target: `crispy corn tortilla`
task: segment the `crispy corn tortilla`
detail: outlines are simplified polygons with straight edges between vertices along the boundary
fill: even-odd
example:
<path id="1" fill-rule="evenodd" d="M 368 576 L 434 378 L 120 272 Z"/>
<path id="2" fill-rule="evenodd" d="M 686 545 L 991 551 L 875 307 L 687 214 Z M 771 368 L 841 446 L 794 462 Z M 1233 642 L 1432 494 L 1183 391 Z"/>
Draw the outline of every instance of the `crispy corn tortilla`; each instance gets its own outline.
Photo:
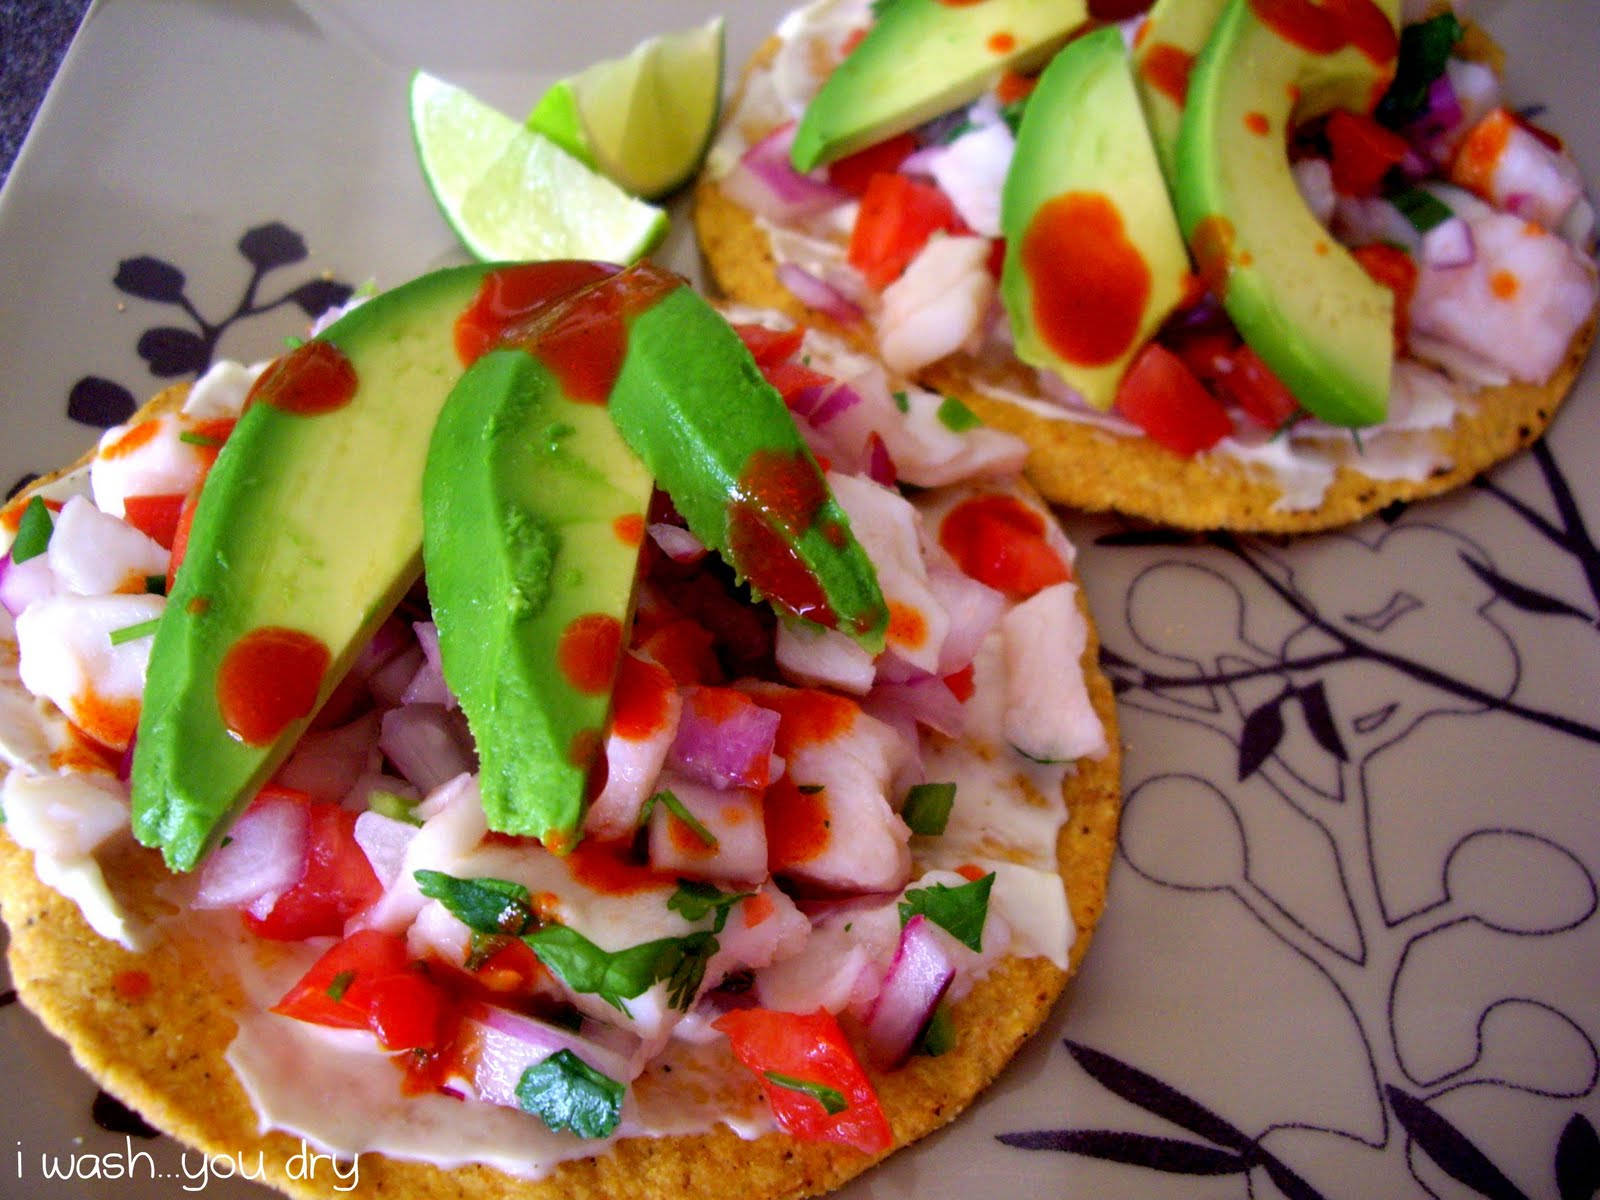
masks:
<path id="1" fill-rule="evenodd" d="M 1395 503 L 1415 501 L 1449 492 L 1541 437 L 1575 381 L 1595 335 L 1594 316 L 1575 336 L 1565 360 L 1550 380 L 1540 385 L 1518 383 L 1480 390 L 1450 429 L 1437 434 L 1451 466 L 1420 480 L 1372 478 L 1349 466 L 1340 467 L 1319 506 L 1302 511 L 1277 508 L 1282 490 L 1265 470 L 1216 456 L 1185 458 L 1144 437 L 1120 436 L 1082 422 L 1051 418 L 989 395 L 985 388 L 997 388 L 1048 404 L 1037 388 L 1033 372 L 1018 362 L 995 363 L 957 354 L 931 365 L 917 376 L 919 384 L 961 399 L 991 426 L 1025 437 L 1032 449 L 1026 471 L 1030 480 L 1048 500 L 1085 512 L 1113 511 L 1187 529 L 1227 529 L 1241 532 L 1304 533 L 1347 525 Z M 693 217 L 702 252 L 715 285 L 732 300 L 782 311 L 796 320 L 834 332 L 870 354 L 874 340 L 864 321 L 846 327 L 806 308 L 779 281 L 770 242 L 752 214 L 727 197 L 710 177 L 702 177 L 695 188 Z M 780 44 L 771 37 L 746 66 L 741 86 L 770 63 Z"/>
<path id="2" fill-rule="evenodd" d="M 0 835 L 0 915 L 10 931 L 9 964 L 18 995 L 104 1087 L 161 1129 L 208 1154 L 263 1156 L 268 1181 L 294 1197 L 375 1195 L 476 1200 L 512 1196 L 594 1200 L 623 1196 L 643 1198 L 801 1197 L 834 1189 L 880 1160 L 846 1147 L 798 1141 L 780 1133 L 745 1142 L 723 1125 L 704 1135 L 624 1140 L 593 1158 L 562 1164 L 543 1180 L 531 1183 L 482 1166 L 448 1170 L 364 1153 L 359 1160 L 359 1191 L 350 1192 L 350 1173 L 292 1180 L 286 1166 L 303 1145 L 297 1137 L 259 1131 L 252 1107 L 223 1057 L 236 1031 L 232 1014 L 244 1002 L 237 982 L 216 972 L 217 954 L 194 936 L 168 931 L 147 952 L 135 954 L 94 934 L 73 904 L 36 880 L 30 853 Z M 989 1084 L 1046 1017 L 1069 977 L 1045 959 L 1009 958 L 1001 962 L 955 1009 L 956 1047 L 938 1058 L 916 1057 L 902 1070 L 873 1076 L 898 1149 L 953 1119 Z M 1120 800 L 1120 752 L 1111 686 L 1097 667 L 1098 641 L 1092 622 L 1082 661 L 1095 709 L 1104 725 L 1110 752 L 1100 761 L 1084 760 L 1062 786 L 1070 814 L 1058 838 L 1058 859 L 1076 930 L 1068 968 L 1077 969 L 1104 906 Z M 157 895 L 168 876 L 157 852 L 136 846 L 130 838 L 97 856 L 114 891 L 135 917 L 150 921 L 172 911 Z M 187 390 L 181 386 L 162 392 L 135 420 L 179 406 Z M 128 972 L 144 972 L 153 985 L 145 995 L 127 986 Z M 35 482 L 37 489 L 65 472 Z"/>

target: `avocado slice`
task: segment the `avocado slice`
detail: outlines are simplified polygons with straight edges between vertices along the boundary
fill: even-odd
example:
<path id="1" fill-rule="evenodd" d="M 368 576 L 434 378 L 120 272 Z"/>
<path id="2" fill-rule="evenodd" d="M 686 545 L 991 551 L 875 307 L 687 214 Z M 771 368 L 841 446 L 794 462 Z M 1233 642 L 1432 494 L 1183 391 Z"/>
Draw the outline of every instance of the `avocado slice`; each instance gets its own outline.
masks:
<path id="1" fill-rule="evenodd" d="M 1170 187 L 1175 187 L 1178 141 L 1190 74 L 1223 9 L 1225 0 L 1156 0 L 1139 32 L 1133 51 L 1137 83 L 1155 150 Z"/>
<path id="2" fill-rule="evenodd" d="M 791 151 L 791 162 L 804 173 L 972 102 L 1006 70 L 1027 71 L 1045 61 L 1089 16 L 1087 0 L 985 0 L 981 3 L 952 3 L 945 0 L 895 0 L 878 6 L 878 16 L 863 39 L 827 79 L 800 119 Z"/>
<path id="3" fill-rule="evenodd" d="M 1069 42 L 1046 68 L 1028 102 L 1002 197 L 1001 225 L 1007 242 L 1000 289 L 1010 318 L 1018 358 L 1056 372 L 1098 409 L 1110 408 L 1129 362 L 1186 294 L 1190 274 L 1188 256 L 1147 128 L 1123 40 L 1118 29 L 1109 26 Z"/>
<path id="4" fill-rule="evenodd" d="M 635 317 L 629 331 L 629 350 L 608 403 L 611 416 L 628 444 L 648 465 L 696 537 L 715 551 L 761 596 L 786 613 L 846 633 L 874 654 L 883 648 L 889 613 L 872 566 L 777 391 L 765 380 L 747 348 L 725 319 L 693 290 L 681 286 Z"/>
<path id="5" fill-rule="evenodd" d="M 621 438 L 604 407 L 572 398 L 554 372 L 523 348 L 494 349 L 469 368 L 449 396 L 434 428 L 422 479 L 424 562 L 445 677 L 461 702 L 480 754 L 480 793 L 490 829 L 545 839 L 554 849 L 569 845 L 581 819 L 586 774 L 602 743 L 613 683 L 626 629 L 653 482 L 650 473 Z"/>
<path id="6" fill-rule="evenodd" d="M 1253 0 L 1229 0 L 1191 75 L 1178 145 L 1176 202 L 1179 220 L 1201 276 L 1222 302 L 1244 338 L 1312 414 L 1329 423 L 1358 427 L 1385 419 L 1393 356 L 1393 296 L 1330 238 L 1306 207 L 1294 182 L 1286 152 L 1290 124 L 1341 106 L 1369 112 L 1394 70 L 1398 0 L 1360 0 L 1347 6 L 1260 6 L 1274 18 L 1261 16 Z M 1314 13 L 1319 19 L 1296 27 L 1289 14 Z"/>

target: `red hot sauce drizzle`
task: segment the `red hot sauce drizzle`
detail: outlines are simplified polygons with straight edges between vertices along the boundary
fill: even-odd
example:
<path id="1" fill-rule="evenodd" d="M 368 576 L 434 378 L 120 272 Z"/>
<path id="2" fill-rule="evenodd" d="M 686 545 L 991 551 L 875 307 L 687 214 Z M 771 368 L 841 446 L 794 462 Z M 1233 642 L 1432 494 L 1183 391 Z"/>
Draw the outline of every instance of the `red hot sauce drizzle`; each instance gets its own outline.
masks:
<path id="1" fill-rule="evenodd" d="M 1186 102 L 1190 78 L 1195 60 L 1194 55 L 1170 43 L 1156 43 L 1144 54 L 1139 65 L 1139 72 L 1149 84 L 1181 108 Z"/>
<path id="2" fill-rule="evenodd" d="M 789 544 L 813 527 L 827 499 L 824 483 L 802 451 L 761 450 L 751 455 L 740 477 L 728 513 L 729 548 L 733 566 L 763 595 L 805 618 L 828 627 L 837 627 L 838 619 L 813 571 Z"/>
<path id="3" fill-rule="evenodd" d="M 255 382 L 246 398 L 245 409 L 259 402 L 295 415 L 314 416 L 336 411 L 353 401 L 359 383 L 354 367 L 338 347 L 323 339 L 313 338 L 272 363 Z"/>
<path id="4" fill-rule="evenodd" d="M 1250 7 L 1260 21 L 1286 40 L 1311 53 L 1322 55 L 1333 54 L 1347 46 L 1353 46 L 1372 62 L 1381 66 L 1393 62 L 1398 52 L 1398 37 L 1389 20 L 1372 0 L 1325 0 L 1320 4 L 1310 0 L 1249 0 Z"/>
<path id="5" fill-rule="evenodd" d="M 489 350 L 520 341 L 523 334 L 554 302 L 615 275 L 619 268 L 606 264 L 580 261 L 556 261 L 520 264 L 492 271 L 485 276 L 473 301 L 457 320 L 454 334 L 457 353 L 464 366 L 470 365 Z"/>
<path id="6" fill-rule="evenodd" d="M 1140 250 L 1128 239 L 1121 215 L 1109 199 L 1101 193 L 1069 192 L 1049 200 L 1037 211 L 1024 234 L 1019 255 L 1031 288 L 1034 321 L 1041 337 L 1063 360 L 1088 367 L 1116 362 L 1135 342 L 1151 286 L 1151 272 Z"/>
<path id="7" fill-rule="evenodd" d="M 264 746 L 273 742 L 290 724 L 312 713 L 332 656 L 326 644 L 305 632 L 269 625 L 243 634 L 227 651 L 218 670 L 217 697 L 222 720 L 231 735 L 250 746 Z"/>

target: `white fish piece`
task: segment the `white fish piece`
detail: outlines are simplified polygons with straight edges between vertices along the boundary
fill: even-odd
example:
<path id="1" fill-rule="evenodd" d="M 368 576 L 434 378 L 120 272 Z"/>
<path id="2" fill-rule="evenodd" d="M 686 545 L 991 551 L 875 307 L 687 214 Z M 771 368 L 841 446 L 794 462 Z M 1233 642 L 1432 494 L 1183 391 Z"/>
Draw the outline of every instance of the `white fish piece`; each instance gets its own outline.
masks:
<path id="1" fill-rule="evenodd" d="M 17 620 L 20 678 L 27 690 L 56 704 L 77 727 L 100 743 L 119 750 L 128 746 L 138 720 L 152 637 L 142 636 L 112 645 L 111 633 L 158 619 L 166 603 L 164 596 L 144 595 L 79 596 L 67 594 L 50 597 L 31 605 Z"/>
<path id="2" fill-rule="evenodd" d="M 993 98 L 987 95 L 969 109 L 970 128 L 943 148 L 942 152 L 930 158 L 929 169 L 935 181 L 950 200 L 969 228 L 987 239 L 1001 236 L 1000 214 L 1002 189 L 1015 152 L 1015 138 L 1000 116 Z"/>
<path id="3" fill-rule="evenodd" d="M 708 962 L 706 975 L 707 985 L 712 986 L 738 970 L 760 970 L 799 954 L 811 935 L 811 923 L 798 909 L 788 895 L 769 881 L 762 885 L 755 893 L 732 908 L 721 932 L 717 934 L 719 949 Z"/>
<path id="4" fill-rule="evenodd" d="M 1504 136 L 1497 155 L 1484 176 L 1478 178 L 1475 169 L 1468 171 L 1474 178 L 1463 180 L 1459 166 L 1455 172 L 1456 179 L 1484 192 L 1488 200 L 1515 216 L 1536 221 L 1549 230 L 1558 229 L 1583 195 L 1583 180 L 1577 164 L 1567 155 L 1551 147 L 1500 108 L 1487 114 L 1476 127 L 1492 123 L 1500 128 L 1491 129 L 1490 137 Z"/>
<path id="5" fill-rule="evenodd" d="M 126 499 L 131 496 L 186 494 L 199 481 L 211 456 L 208 449 L 182 440 L 181 434 L 193 427 L 194 421 L 179 414 L 170 412 L 109 429 L 101 437 L 88 471 L 95 505 L 110 517 L 124 517 Z"/>
<path id="6" fill-rule="evenodd" d="M 1006 738 L 1019 752 L 1036 761 L 1069 762 L 1085 756 L 1101 758 L 1109 751 L 1104 728 L 1093 708 L 1079 663 L 1087 642 L 1087 627 L 1076 601 L 1076 584 L 1054 583 L 1017 605 L 1000 620 L 1007 672 L 1004 729 Z"/>
<path id="7" fill-rule="evenodd" d="M 181 410 L 184 415 L 195 420 L 212 420 L 236 418 L 240 416 L 249 393 L 255 382 L 270 364 L 270 359 L 247 365 L 231 360 L 218 360 L 191 387 Z"/>
<path id="8" fill-rule="evenodd" d="M 425 821 L 406 847 L 396 879 L 377 901 L 351 918 L 346 932 L 372 927 L 390 933 L 400 933 L 407 929 L 428 902 L 417 885 L 414 872 L 424 868 L 460 877 L 463 864 L 486 835 L 487 828 L 475 775 L 463 774 L 431 792 L 416 812 Z"/>
<path id="9" fill-rule="evenodd" d="M 809 686 L 828 686 L 854 696 L 863 696 L 871 689 L 876 671 L 874 657 L 851 637 L 839 631 L 797 621 L 782 620 L 778 627 L 775 646 L 776 663 L 785 677 L 798 684 Z"/>
<path id="10" fill-rule="evenodd" d="M 982 338 L 986 318 L 997 289 L 987 267 L 990 243 L 983 237 L 936 235 L 925 245 L 899 278 L 882 292 L 883 309 L 878 328 L 880 352 L 887 367 L 908 374 L 961 349 L 975 350 Z"/>
<path id="11" fill-rule="evenodd" d="M 86 498 L 79 496 L 68 500 L 58 515 L 46 554 L 53 574 L 71 593 L 93 596 L 115 593 L 143 593 L 149 576 L 165 576 L 171 554 L 151 537 L 116 517 L 104 513 Z"/>
<path id="12" fill-rule="evenodd" d="M 678 729 L 682 710 L 682 697 L 660 665 L 637 659 L 644 675 L 659 683 L 663 681 L 666 709 L 664 721 L 644 737 L 623 736 L 614 727 L 608 731 L 605 748 L 607 773 L 605 786 L 591 804 L 585 818 L 584 830 L 587 835 L 609 838 L 627 837 L 637 828 L 643 804 L 653 792 Z"/>
<path id="13" fill-rule="evenodd" d="M 1329 226 L 1340 198 L 1333 186 L 1331 165 L 1325 160 L 1312 157 L 1300 160 L 1293 165 L 1292 170 L 1296 184 L 1302 198 L 1320 224 Z"/>
<path id="14" fill-rule="evenodd" d="M 817 920 L 803 946 L 795 954 L 779 959 L 755 975 L 755 990 L 761 1005 L 782 1011 L 807 1012 L 822 1008 L 834 1013 L 843 1012 L 865 987 L 875 991 L 899 938 L 897 896 L 885 902 L 844 905 Z"/>
<path id="15" fill-rule="evenodd" d="M 653 806 L 649 820 L 649 860 L 656 869 L 678 872 L 685 876 L 737 885 L 759 883 L 767 876 L 767 845 L 760 794 L 750 790 L 710 788 L 668 771 L 659 780 L 658 791 L 668 791 L 711 838 L 710 843 L 659 799 Z"/>

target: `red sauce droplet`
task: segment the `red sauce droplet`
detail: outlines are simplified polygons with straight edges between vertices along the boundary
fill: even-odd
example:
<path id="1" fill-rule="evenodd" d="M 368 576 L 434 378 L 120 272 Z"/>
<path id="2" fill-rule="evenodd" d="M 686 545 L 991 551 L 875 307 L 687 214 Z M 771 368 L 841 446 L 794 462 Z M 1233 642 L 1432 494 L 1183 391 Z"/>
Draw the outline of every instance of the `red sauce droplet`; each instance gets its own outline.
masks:
<path id="1" fill-rule="evenodd" d="M 634 861 L 628 856 L 629 846 L 627 842 L 610 842 L 584 837 L 566 857 L 565 861 L 574 879 L 591 890 L 610 895 L 626 895 L 676 886 L 676 877 L 674 873 L 658 871 Z"/>
<path id="2" fill-rule="evenodd" d="M 1047 541 L 1044 516 L 1010 495 L 986 494 L 967 499 L 947 513 L 939 528 L 939 541 L 965 574 L 1016 599 L 1025 598 L 1050 585 L 1072 579 L 1069 567 Z"/>
<path id="3" fill-rule="evenodd" d="M 670 698 L 675 686 L 674 679 L 665 667 L 629 655 L 622 657 L 615 688 L 611 730 L 617 737 L 633 741 L 644 741 L 666 726 L 670 710 Z"/>
<path id="4" fill-rule="evenodd" d="M 1225 298 L 1229 278 L 1234 265 L 1233 259 L 1235 231 L 1231 221 L 1220 215 L 1210 215 L 1199 221 L 1189 237 L 1189 245 L 1195 261 L 1197 272 L 1209 291 L 1220 299 Z"/>
<path id="5" fill-rule="evenodd" d="M 1157 43 L 1144 53 L 1139 64 L 1140 73 L 1153 88 L 1165 95 L 1181 108 L 1185 104 L 1195 56 L 1170 43 Z"/>
<path id="6" fill-rule="evenodd" d="M 463 365 L 468 365 L 495 347 L 521 340 L 520 333 L 555 301 L 616 274 L 618 268 L 598 262 L 556 261 L 520 264 L 491 272 L 484 277 L 476 297 L 456 321 L 455 346 Z"/>
<path id="7" fill-rule="evenodd" d="M 1034 324 L 1045 343 L 1066 362 L 1089 366 L 1113 363 L 1134 345 L 1151 287 L 1151 272 L 1142 254 L 1127 236 L 1122 217 L 1108 197 L 1098 193 L 1069 192 L 1046 201 L 1034 216 L 1023 236 L 1019 257 L 1031 287 Z"/>
<path id="8" fill-rule="evenodd" d="M 564 677 L 576 690 L 589 695 L 602 695 L 611 688 L 617 672 L 622 643 L 622 627 L 617 618 L 608 614 L 592 613 L 576 617 L 562 632 L 557 649 L 557 662 Z"/>
<path id="9" fill-rule="evenodd" d="M 988 38 L 989 49 L 998 54 L 1007 54 L 1016 48 L 1016 37 L 1008 31 L 997 31 Z"/>
<path id="10" fill-rule="evenodd" d="M 358 382 L 354 367 L 339 348 L 322 339 L 312 339 L 278 359 L 256 380 L 246 399 L 245 409 L 258 402 L 301 416 L 315 416 L 338 410 L 351 402 L 357 390 Z"/>
<path id="11" fill-rule="evenodd" d="M 98 455 L 103 459 L 115 459 L 129 455 L 152 440 L 162 430 L 162 423 L 157 420 L 141 422 L 130 427 L 114 441 L 98 450 Z"/>
<path id="12" fill-rule="evenodd" d="M 642 514 L 631 513 L 621 515 L 614 520 L 612 526 L 615 535 L 621 543 L 627 546 L 638 546 L 642 543 L 645 531 L 645 522 Z"/>
<path id="13" fill-rule="evenodd" d="M 890 642 L 908 649 L 916 649 L 926 644 L 928 631 L 926 619 L 920 611 L 914 607 L 897 601 L 889 601 L 890 616 L 887 635 Z"/>
<path id="14" fill-rule="evenodd" d="M 745 466 L 729 509 L 729 540 L 733 566 L 763 594 L 801 616 L 832 628 L 838 620 L 812 570 L 789 544 L 811 528 L 826 500 L 826 488 L 820 474 L 801 449 L 790 452 L 763 449 L 755 452 Z"/>
<path id="15" fill-rule="evenodd" d="M 816 689 L 773 687 L 759 689 L 755 694 L 760 705 L 780 713 L 780 723 L 774 746 L 774 752 L 786 758 L 798 749 L 823 743 L 848 734 L 854 726 L 859 706 L 849 698 Z"/>
<path id="16" fill-rule="evenodd" d="M 1246 114 L 1244 118 L 1244 124 L 1249 132 L 1257 136 L 1265 136 L 1269 134 L 1271 129 L 1270 122 L 1266 115 L 1260 112 L 1253 111 Z"/>
<path id="17" fill-rule="evenodd" d="M 1256 17 L 1281 37 L 1309 52 L 1320 55 L 1333 54 L 1347 46 L 1353 46 L 1371 61 L 1380 65 L 1393 62 L 1398 50 L 1398 37 L 1388 19 L 1372 0 L 1325 0 L 1320 4 L 1310 0 L 1248 0 Z"/>
<path id="18" fill-rule="evenodd" d="M 827 798 L 825 790 L 803 790 L 786 775 L 767 791 L 764 804 L 765 829 L 767 840 L 769 869 L 775 872 L 812 861 L 827 849 L 831 836 Z"/>
<path id="19" fill-rule="evenodd" d="M 227 651 L 218 672 L 217 693 L 222 720 L 231 734 L 248 745 L 263 746 L 272 743 L 291 723 L 312 713 L 331 658 L 329 648 L 317 638 L 303 632 L 281 627 L 261 627 L 242 636 Z"/>
<path id="20" fill-rule="evenodd" d="M 1002 75 L 995 88 L 996 99 L 1003 105 L 1010 104 L 1023 99 L 1030 95 L 1037 85 L 1037 76 L 1028 75 L 1008 70 Z"/>

